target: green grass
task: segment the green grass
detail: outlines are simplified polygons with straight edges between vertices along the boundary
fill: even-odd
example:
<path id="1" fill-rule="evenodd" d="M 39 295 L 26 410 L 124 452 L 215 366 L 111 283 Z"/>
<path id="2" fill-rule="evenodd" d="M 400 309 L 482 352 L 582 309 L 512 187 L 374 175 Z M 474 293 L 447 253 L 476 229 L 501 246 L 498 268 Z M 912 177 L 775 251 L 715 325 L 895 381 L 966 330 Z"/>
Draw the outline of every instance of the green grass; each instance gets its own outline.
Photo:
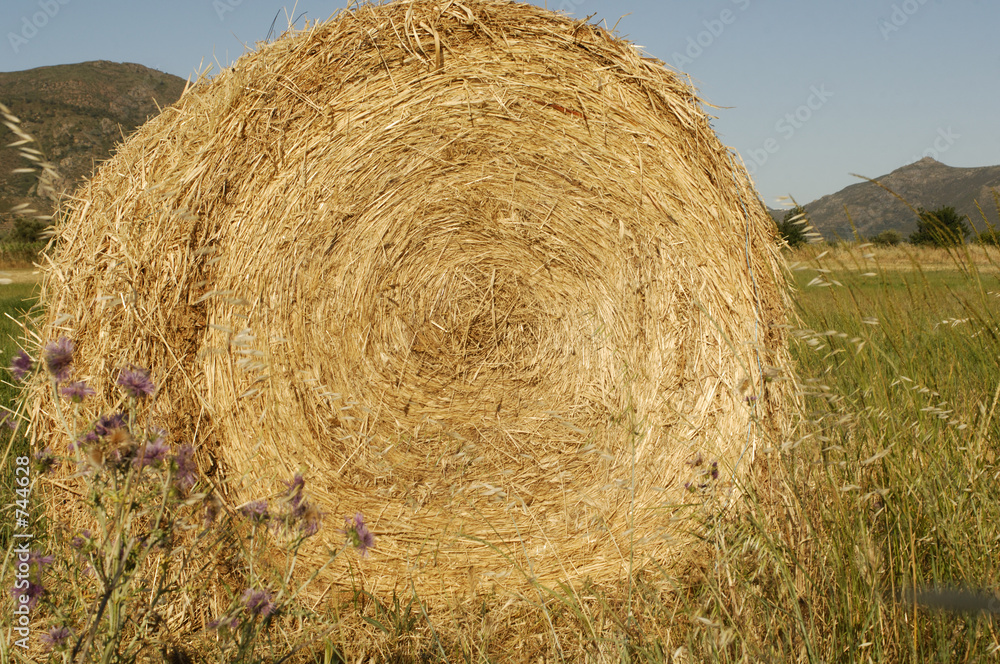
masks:
<path id="1" fill-rule="evenodd" d="M 997 656 L 996 626 L 985 613 L 940 611 L 902 600 L 912 588 L 965 588 L 992 595 L 1000 584 L 996 555 L 1000 547 L 1000 486 L 997 462 L 1000 414 L 995 410 L 1000 392 L 1000 324 L 997 276 L 966 263 L 942 271 L 859 269 L 843 262 L 795 272 L 797 324 L 791 349 L 800 374 L 804 414 L 794 435 L 777 443 L 757 464 L 757 479 L 749 488 L 747 510 L 714 523 L 716 569 L 724 570 L 725 585 L 713 579 L 694 588 L 714 621 L 740 632 L 729 649 L 711 651 L 706 632 L 694 636 L 691 648 L 720 661 L 739 661 L 744 656 L 769 661 L 984 661 Z"/>
<path id="2" fill-rule="evenodd" d="M 47 241 L 28 242 L 16 241 L 5 238 L 0 239 L 0 264 L 8 267 L 27 268 L 38 262 L 40 252 L 46 247 Z"/>
<path id="3" fill-rule="evenodd" d="M 843 286 L 805 287 L 816 273 L 797 272 L 800 289 L 796 303 L 804 328 L 818 332 L 835 331 L 848 335 L 816 338 L 836 356 L 805 352 L 805 346 L 797 347 L 797 360 L 804 376 L 835 376 L 836 389 L 847 396 L 861 392 L 873 393 L 867 402 L 886 406 L 915 405 L 921 400 L 901 397 L 894 385 L 905 377 L 947 397 L 952 409 L 969 415 L 996 386 L 1000 378 L 997 361 L 998 333 L 997 308 L 1000 303 L 1000 274 L 969 275 L 957 270 L 929 272 L 882 272 L 871 278 L 856 272 L 835 271 L 821 275 L 827 280 L 838 280 Z M 858 342 L 849 339 L 863 339 L 864 347 L 857 353 Z"/>

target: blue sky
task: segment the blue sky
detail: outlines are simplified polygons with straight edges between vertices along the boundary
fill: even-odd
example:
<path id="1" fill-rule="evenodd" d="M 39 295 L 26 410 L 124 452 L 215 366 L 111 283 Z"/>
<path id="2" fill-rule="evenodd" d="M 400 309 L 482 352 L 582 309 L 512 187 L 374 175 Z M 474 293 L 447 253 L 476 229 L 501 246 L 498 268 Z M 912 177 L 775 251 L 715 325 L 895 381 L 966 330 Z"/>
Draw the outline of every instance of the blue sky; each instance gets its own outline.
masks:
<path id="1" fill-rule="evenodd" d="M 688 73 L 718 119 L 712 122 L 724 143 L 741 153 L 765 202 L 774 207 L 777 197 L 791 193 L 802 204 L 858 181 L 850 173 L 876 177 L 927 155 L 956 167 L 1000 165 L 1000 1 L 982 0 L 552 0 L 546 5 L 581 18 L 594 14 L 654 56 Z M 278 33 L 289 23 L 286 14 L 323 20 L 344 7 L 347 1 L 299 0 L 297 6 L 274 0 L 3 0 L 0 9 L 0 72 L 100 59 L 141 64 L 184 77 L 210 62 L 231 63 L 249 46 L 267 37 L 274 18 Z"/>

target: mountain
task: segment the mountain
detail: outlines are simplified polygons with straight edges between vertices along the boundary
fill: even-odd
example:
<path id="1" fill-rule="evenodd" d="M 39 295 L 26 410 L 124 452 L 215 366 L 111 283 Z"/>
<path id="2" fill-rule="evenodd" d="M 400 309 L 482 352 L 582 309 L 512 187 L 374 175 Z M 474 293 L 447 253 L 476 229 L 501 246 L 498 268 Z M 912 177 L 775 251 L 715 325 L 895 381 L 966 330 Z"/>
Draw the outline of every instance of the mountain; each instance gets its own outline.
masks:
<path id="1" fill-rule="evenodd" d="M 1000 166 L 969 168 L 951 167 L 928 157 L 874 179 L 916 208 L 934 209 L 952 205 L 961 216 L 968 216 L 977 229 L 985 230 L 983 212 L 989 222 L 1000 228 L 1000 203 L 993 196 L 1000 196 Z M 862 237 L 869 238 L 885 230 L 894 229 L 906 237 L 916 229 L 917 217 L 906 205 L 883 188 L 869 181 L 860 181 L 833 194 L 822 197 L 804 206 L 811 225 L 828 240 L 854 238 L 850 220 Z M 783 218 L 785 210 L 770 210 L 777 221 Z"/>
<path id="2" fill-rule="evenodd" d="M 66 179 L 70 188 L 92 174 L 97 164 L 110 156 L 115 145 L 151 117 L 180 98 L 186 84 L 183 79 L 136 64 L 96 61 L 13 72 L 0 72 L 0 100 L 22 121 L 20 126 L 38 140 L 31 147 L 41 150 Z M 933 209 L 951 205 L 962 215 L 968 215 L 980 231 L 985 225 L 975 202 L 980 204 L 990 223 L 1000 226 L 994 192 L 1000 197 L 1000 166 L 973 168 L 952 168 L 929 157 L 875 179 L 907 200 L 912 206 Z M 864 180 L 833 193 L 805 205 L 811 223 L 826 239 L 854 238 L 847 212 L 862 236 L 869 237 L 891 228 L 907 236 L 916 228 L 916 214 L 880 186 Z M 32 189 L 37 181 L 35 174 L 11 174 L 13 169 L 29 166 L 15 148 L 4 147 L 17 139 L 12 132 L 0 124 L 0 228 L 10 228 L 15 216 L 9 209 L 24 202 L 47 214 L 52 206 Z M 783 218 L 785 211 L 770 210 L 777 221 Z"/>
<path id="3" fill-rule="evenodd" d="M 96 165 L 111 155 L 114 146 L 148 119 L 179 99 L 185 87 L 184 79 L 136 64 L 95 61 L 76 64 L 45 67 L 15 72 L 0 72 L 0 99 L 21 121 L 21 128 L 35 137 L 36 143 L 28 146 L 42 151 L 47 159 L 54 164 L 71 187 L 92 174 Z M 29 166 L 16 149 L 5 147 L 17 139 L 7 127 L 0 125 L 0 225 L 14 221 L 9 208 L 26 202 L 42 212 L 52 211 L 50 202 L 35 195 L 33 188 L 37 181 L 35 174 L 12 174 L 10 170 Z"/>

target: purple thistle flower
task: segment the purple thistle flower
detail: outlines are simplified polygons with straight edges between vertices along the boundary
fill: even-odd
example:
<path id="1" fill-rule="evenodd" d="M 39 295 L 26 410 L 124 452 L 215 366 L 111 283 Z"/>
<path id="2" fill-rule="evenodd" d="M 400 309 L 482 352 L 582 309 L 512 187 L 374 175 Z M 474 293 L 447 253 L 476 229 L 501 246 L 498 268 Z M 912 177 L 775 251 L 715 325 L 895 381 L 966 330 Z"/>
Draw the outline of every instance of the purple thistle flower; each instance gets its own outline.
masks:
<path id="1" fill-rule="evenodd" d="M 121 467 L 129 462 L 136 463 L 136 457 L 139 451 L 139 445 L 126 427 L 109 430 L 104 440 L 107 444 L 106 449 L 102 449 L 100 445 L 92 445 L 87 451 L 92 457 L 94 464 L 99 467 L 105 461 L 116 467 Z"/>
<path id="2" fill-rule="evenodd" d="M 301 473 L 297 473 L 291 480 L 284 483 L 288 488 L 283 497 L 287 501 L 288 509 L 288 513 L 286 519 L 289 523 L 293 522 L 302 518 L 306 511 L 307 505 L 303 498 L 304 479 Z"/>
<path id="3" fill-rule="evenodd" d="M 83 449 L 89 443 L 95 443 L 104 438 L 114 437 L 117 443 L 121 443 L 122 434 L 127 432 L 125 414 L 119 412 L 109 416 L 104 414 L 94 423 L 93 428 L 89 431 L 81 438 L 70 444 L 69 448 L 70 452 L 74 452 L 78 449 Z"/>
<path id="4" fill-rule="evenodd" d="M 70 446 L 70 451 L 74 451 L 78 447 L 87 443 L 94 443 L 101 439 L 106 437 L 119 430 L 124 430 L 126 427 L 125 421 L 126 417 L 124 413 L 119 412 L 109 416 L 104 414 L 95 422 L 91 431 Z"/>
<path id="5" fill-rule="evenodd" d="M 174 480 L 177 487 L 183 491 L 191 488 L 197 482 L 197 477 L 198 467 L 194 457 L 195 451 L 193 445 L 182 445 L 172 459 L 175 465 L 175 471 Z"/>
<path id="6" fill-rule="evenodd" d="M 27 606 L 29 610 L 34 609 L 38 601 L 46 592 L 43 586 L 33 580 L 29 579 L 27 588 L 21 588 L 13 587 L 11 592 L 14 602 L 17 606 Z M 22 597 L 26 598 L 26 601 L 22 603 Z"/>
<path id="7" fill-rule="evenodd" d="M 82 381 L 65 384 L 60 390 L 60 394 L 75 403 L 81 403 L 86 397 L 94 395 L 96 392 Z"/>
<path id="8" fill-rule="evenodd" d="M 256 523 L 261 523 L 269 518 L 267 500 L 259 500 L 251 502 L 239 509 L 243 515 Z"/>
<path id="9" fill-rule="evenodd" d="M 321 512 L 313 505 L 304 499 L 303 493 L 305 481 L 301 473 L 296 473 L 290 481 L 283 481 L 287 489 L 276 501 L 270 517 L 272 530 L 277 534 L 283 536 L 291 535 L 308 537 L 316 533 L 319 529 L 322 518 Z"/>
<path id="10" fill-rule="evenodd" d="M 288 490 L 284 496 L 289 499 L 289 503 L 292 508 L 293 516 L 300 516 L 295 512 L 299 511 L 302 504 L 303 498 L 302 494 L 304 486 L 304 479 L 301 473 L 297 473 L 292 480 L 283 483 L 287 486 Z"/>
<path id="11" fill-rule="evenodd" d="M 223 616 L 213 620 L 208 623 L 208 628 L 214 630 L 219 630 L 224 629 L 235 630 L 239 625 L 239 617 L 234 615 L 232 616 Z"/>
<path id="12" fill-rule="evenodd" d="M 244 593 L 241 600 L 244 604 L 247 610 L 252 615 L 266 618 L 276 611 L 276 607 L 272 600 L 272 595 L 269 591 L 263 590 L 256 590 L 248 588 Z"/>
<path id="13" fill-rule="evenodd" d="M 126 417 L 124 413 L 119 412 L 109 416 L 104 415 L 100 417 L 94 428 L 94 433 L 100 437 L 105 437 L 113 431 L 117 429 L 121 429 L 125 427 L 125 419 Z"/>
<path id="14" fill-rule="evenodd" d="M 353 518 L 349 517 L 345 517 L 345 531 L 350 543 L 359 550 L 362 556 L 366 556 L 369 548 L 374 548 L 375 544 L 375 538 L 366 525 L 362 514 L 359 511 Z"/>
<path id="15" fill-rule="evenodd" d="M 92 535 L 90 531 L 85 529 L 81 531 L 79 535 L 74 536 L 69 545 L 75 549 L 80 549 L 90 542 Z"/>
<path id="16" fill-rule="evenodd" d="M 54 627 L 41 636 L 41 641 L 44 643 L 48 650 L 52 650 L 61 647 L 66 644 L 69 639 L 72 635 L 72 631 L 66 626 Z"/>
<path id="17" fill-rule="evenodd" d="M 169 446 L 161 436 L 153 440 L 148 442 L 142 450 L 140 450 L 141 454 L 133 459 L 133 465 L 140 469 L 146 466 L 160 464 L 166 457 L 170 450 Z"/>
<path id="18" fill-rule="evenodd" d="M 60 337 L 57 341 L 47 344 L 44 350 L 44 359 L 47 370 L 55 379 L 57 383 L 64 381 L 69 375 L 72 369 L 74 345 L 72 341 L 67 337 Z"/>
<path id="19" fill-rule="evenodd" d="M 303 507 L 303 513 L 301 519 L 300 528 L 301 532 L 304 537 L 309 537 L 318 532 L 322 522 L 322 513 L 312 504 L 305 503 Z"/>
<path id="20" fill-rule="evenodd" d="M 20 381 L 29 373 L 34 369 L 34 363 L 31 357 L 23 350 L 20 350 L 11 362 L 10 370 L 16 379 Z"/>
<path id="21" fill-rule="evenodd" d="M 129 396 L 137 399 L 141 399 L 147 396 L 152 396 L 155 391 L 156 387 L 150 378 L 149 373 L 144 369 L 134 366 L 130 369 L 123 369 L 116 383 L 122 387 Z"/>
<path id="22" fill-rule="evenodd" d="M 304 486 L 304 479 L 301 473 L 297 473 L 293 478 L 293 479 L 284 483 L 288 489 L 287 495 L 292 496 L 290 495 L 296 494 L 300 496 Z"/>
<path id="23" fill-rule="evenodd" d="M 46 474 L 57 464 L 57 460 L 50 447 L 46 447 L 43 449 L 38 451 L 34 454 L 35 466 L 36 470 L 42 474 Z"/>
<path id="24" fill-rule="evenodd" d="M 29 568 L 36 568 L 35 571 L 39 579 L 41 573 L 44 569 L 44 567 L 50 564 L 54 561 L 54 556 L 50 555 L 44 555 L 35 551 L 31 551 L 28 555 L 27 563 Z"/>

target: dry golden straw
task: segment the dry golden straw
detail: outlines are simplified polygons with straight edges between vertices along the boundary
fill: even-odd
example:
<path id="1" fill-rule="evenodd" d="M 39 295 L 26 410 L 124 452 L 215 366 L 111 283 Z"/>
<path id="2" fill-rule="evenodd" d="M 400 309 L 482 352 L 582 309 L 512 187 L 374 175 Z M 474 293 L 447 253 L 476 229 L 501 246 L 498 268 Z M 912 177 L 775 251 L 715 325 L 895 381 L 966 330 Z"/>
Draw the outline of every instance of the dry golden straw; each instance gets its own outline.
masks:
<path id="1" fill-rule="evenodd" d="M 719 461 L 719 485 L 729 486 L 749 464 L 757 439 L 783 422 L 783 383 L 770 381 L 786 364 L 784 279 L 771 223 L 744 170 L 717 139 L 693 90 L 675 73 L 599 27 L 522 3 L 420 0 L 354 8 L 251 52 L 137 131 L 70 201 L 45 274 L 46 339 L 67 333 L 77 342 L 78 377 L 90 376 L 98 389 L 96 411 L 113 403 L 115 369 L 130 363 L 148 367 L 161 387 L 153 415 L 177 444 L 194 441 L 203 471 L 230 484 L 229 506 L 274 494 L 300 469 L 327 522 L 305 553 L 310 565 L 325 560 L 326 545 L 341 547 L 343 518 L 361 511 L 377 536 L 376 547 L 367 558 L 346 554 L 330 565 L 316 591 L 362 585 L 375 592 L 414 587 L 426 597 L 584 578 L 612 583 L 648 561 L 670 562 L 691 495 L 685 484 L 712 483 L 709 463 Z M 38 389 L 33 418 L 34 435 L 44 439 L 55 427 L 50 396 Z"/>

